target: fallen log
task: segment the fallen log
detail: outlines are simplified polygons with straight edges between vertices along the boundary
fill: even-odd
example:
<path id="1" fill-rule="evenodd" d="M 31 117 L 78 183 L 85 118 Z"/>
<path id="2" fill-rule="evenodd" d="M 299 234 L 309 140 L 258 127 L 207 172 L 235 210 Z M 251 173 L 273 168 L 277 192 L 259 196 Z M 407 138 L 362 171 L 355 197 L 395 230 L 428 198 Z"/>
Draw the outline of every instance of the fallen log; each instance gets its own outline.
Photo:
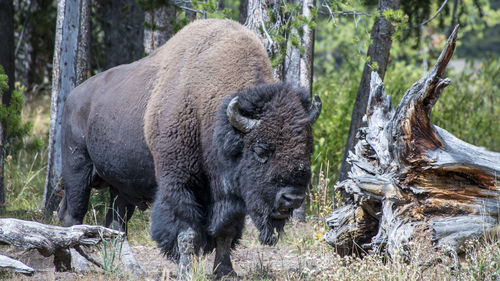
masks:
<path id="1" fill-rule="evenodd" d="M 6 256 L 2 255 L 0 255 L 0 269 L 9 270 L 13 270 L 13 271 L 27 275 L 33 275 L 35 271 L 34 269 L 28 266 L 21 262 Z"/>
<path id="2" fill-rule="evenodd" d="M 458 32 L 458 25 L 452 33 L 432 70 L 426 74 L 406 92 L 397 108 L 393 108 L 391 98 L 385 94 L 383 83 L 376 73 L 372 73 L 368 107 L 361 126 L 357 133 L 357 144 L 347 157 L 352 166 L 347 179 L 336 184 L 335 189 L 343 195 L 344 206 L 336 209 L 327 220 L 330 229 L 324 239 L 341 254 L 350 254 L 354 251 L 371 252 L 387 251 L 391 256 L 404 251 L 406 245 L 416 237 L 429 236 L 436 247 L 447 250 L 454 255 L 459 252 L 467 239 L 479 237 L 496 230 L 498 223 L 500 203 L 500 154 L 463 142 L 445 130 L 432 124 L 430 118 L 432 109 L 446 86 L 450 85 L 450 80 L 442 76 L 454 50 Z"/>
<path id="3" fill-rule="evenodd" d="M 102 268 L 102 265 L 85 252 L 83 246 L 94 246 L 106 239 L 124 239 L 124 233 L 100 226 L 82 225 L 77 225 L 70 227 L 64 227 L 42 224 L 41 223 L 10 218 L 0 219 L 0 244 L 11 245 L 20 250 L 28 251 L 36 249 L 44 256 L 48 257 L 54 255 L 54 261 L 57 271 L 63 271 L 71 269 L 71 255 L 70 250 L 75 251 L 92 263 Z"/>

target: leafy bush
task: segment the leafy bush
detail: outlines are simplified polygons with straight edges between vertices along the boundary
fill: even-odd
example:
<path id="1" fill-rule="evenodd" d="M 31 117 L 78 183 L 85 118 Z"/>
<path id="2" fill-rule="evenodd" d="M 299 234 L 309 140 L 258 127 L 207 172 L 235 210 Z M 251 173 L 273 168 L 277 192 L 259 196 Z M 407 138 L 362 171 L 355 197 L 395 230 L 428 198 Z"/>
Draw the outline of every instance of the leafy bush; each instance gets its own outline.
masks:
<path id="1" fill-rule="evenodd" d="M 448 76 L 451 80 L 451 84 L 444 92 L 433 109 L 432 118 L 434 124 L 445 129 L 463 141 L 495 151 L 500 151 L 500 123 L 499 119 L 500 113 L 500 57 L 490 56 L 489 59 L 485 59 L 478 66 L 471 61 L 462 72 L 450 71 Z"/>
<path id="2" fill-rule="evenodd" d="M 37 209 L 39 202 L 36 198 L 40 198 L 43 191 L 44 175 L 46 159 L 46 153 L 40 153 L 43 147 L 43 142 L 41 138 L 37 136 L 31 136 L 33 123 L 24 121 L 22 114 L 24 106 L 24 102 L 23 89 L 16 85 L 16 89 L 11 93 L 10 106 L 0 105 L 0 121 L 6 134 L 4 155 L 5 159 L 5 178 L 6 200 L 7 208 L 20 209 Z M 8 78 L 3 69 L 0 65 L 0 94 L 4 93 L 8 88 L 7 80 Z"/>
<path id="3" fill-rule="evenodd" d="M 4 105 L 0 105 L 0 121 L 3 127 L 4 133 L 6 135 L 5 146 L 5 150 L 6 154 L 12 153 L 17 151 L 25 145 L 25 137 L 29 135 L 33 127 L 32 122 L 23 122 L 22 115 L 24 104 L 23 88 L 16 86 L 16 89 L 12 92 L 9 106 Z M 1 66 L 0 67 L 0 95 L 3 95 L 4 92 L 8 90 L 8 78 Z M 36 140 L 31 144 L 40 151 L 43 144 L 40 140 Z"/>

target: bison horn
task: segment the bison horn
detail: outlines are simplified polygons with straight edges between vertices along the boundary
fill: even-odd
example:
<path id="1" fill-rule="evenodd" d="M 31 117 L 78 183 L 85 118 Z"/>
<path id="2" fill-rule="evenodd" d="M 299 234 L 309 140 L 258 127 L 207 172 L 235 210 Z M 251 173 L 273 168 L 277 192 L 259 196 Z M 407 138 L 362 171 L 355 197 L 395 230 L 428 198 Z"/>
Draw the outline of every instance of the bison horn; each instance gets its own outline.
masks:
<path id="1" fill-rule="evenodd" d="M 321 112 L 322 106 L 322 102 L 319 96 L 316 94 L 314 97 L 310 107 L 309 112 L 308 119 L 311 124 L 314 124 L 315 122 L 318 118 Z"/>
<path id="2" fill-rule="evenodd" d="M 230 102 L 227 108 L 227 115 L 232 126 L 238 130 L 244 133 L 247 133 L 251 131 L 254 127 L 260 123 L 260 120 L 257 120 L 249 118 L 244 116 L 239 112 L 238 105 L 238 97 L 234 97 Z"/>

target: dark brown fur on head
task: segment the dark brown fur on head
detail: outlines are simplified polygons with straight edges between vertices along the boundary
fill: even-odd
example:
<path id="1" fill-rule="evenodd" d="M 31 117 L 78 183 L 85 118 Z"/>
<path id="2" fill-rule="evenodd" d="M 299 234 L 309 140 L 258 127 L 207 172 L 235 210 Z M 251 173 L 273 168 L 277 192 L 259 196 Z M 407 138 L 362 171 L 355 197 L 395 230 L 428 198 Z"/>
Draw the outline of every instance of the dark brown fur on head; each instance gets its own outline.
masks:
<path id="1" fill-rule="evenodd" d="M 311 177 L 310 166 L 310 160 L 313 139 L 311 129 L 312 125 L 308 117 L 311 100 L 308 94 L 300 89 L 294 89 L 289 85 L 281 83 L 275 83 L 258 86 L 236 94 L 226 100 L 219 111 L 214 134 L 214 142 L 217 153 L 216 159 L 213 160 L 224 180 L 231 184 L 234 189 L 245 203 L 246 211 L 251 217 L 257 227 L 261 232 L 259 239 L 264 244 L 274 244 L 287 219 L 275 219 L 271 217 L 275 203 L 276 196 L 281 188 L 292 187 L 304 194 Z M 239 131 L 231 125 L 225 112 L 228 102 L 237 95 L 240 113 L 249 118 L 260 120 L 259 125 L 246 134 Z"/>

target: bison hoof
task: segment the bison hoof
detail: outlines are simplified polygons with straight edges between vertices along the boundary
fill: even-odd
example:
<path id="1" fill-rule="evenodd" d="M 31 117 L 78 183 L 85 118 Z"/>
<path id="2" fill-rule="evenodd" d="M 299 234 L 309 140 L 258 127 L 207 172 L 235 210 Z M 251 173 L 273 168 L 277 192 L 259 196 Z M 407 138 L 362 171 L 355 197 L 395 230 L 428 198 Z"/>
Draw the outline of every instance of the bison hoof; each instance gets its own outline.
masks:
<path id="1" fill-rule="evenodd" d="M 212 280 L 239 280 L 237 275 L 235 271 L 231 268 L 233 267 L 229 267 L 223 268 L 225 267 L 220 267 L 214 272 Z"/>

